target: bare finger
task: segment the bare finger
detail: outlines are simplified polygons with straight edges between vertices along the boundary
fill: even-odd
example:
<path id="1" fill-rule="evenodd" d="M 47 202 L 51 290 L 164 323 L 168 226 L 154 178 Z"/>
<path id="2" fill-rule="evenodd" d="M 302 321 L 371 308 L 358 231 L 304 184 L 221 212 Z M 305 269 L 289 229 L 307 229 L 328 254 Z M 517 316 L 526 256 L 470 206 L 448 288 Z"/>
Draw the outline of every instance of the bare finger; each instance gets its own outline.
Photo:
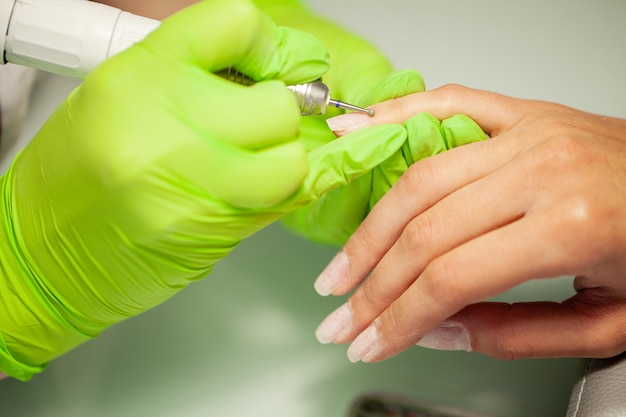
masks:
<path id="1" fill-rule="evenodd" d="M 408 95 L 380 103 L 373 106 L 375 113 L 374 117 L 356 113 L 350 113 L 329 119 L 327 123 L 337 136 L 342 136 L 356 130 L 377 124 L 402 123 L 417 114 L 427 112 L 442 120 L 457 114 L 465 114 L 474 120 L 489 134 L 493 137 L 511 128 L 523 118 L 537 102 L 509 97 L 486 91 L 473 89 L 458 85 L 448 85 L 432 90 Z"/>

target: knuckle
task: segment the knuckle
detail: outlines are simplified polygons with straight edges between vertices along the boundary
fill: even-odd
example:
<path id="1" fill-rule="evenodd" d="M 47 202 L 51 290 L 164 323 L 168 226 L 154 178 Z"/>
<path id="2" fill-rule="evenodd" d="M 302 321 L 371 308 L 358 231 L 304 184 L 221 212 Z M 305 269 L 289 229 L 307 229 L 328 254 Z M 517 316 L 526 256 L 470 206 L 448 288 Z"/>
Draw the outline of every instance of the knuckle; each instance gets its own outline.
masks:
<path id="1" fill-rule="evenodd" d="M 464 292 L 460 283 L 458 270 L 454 264 L 448 261 L 439 258 L 432 261 L 426 268 L 420 279 L 422 281 L 424 296 L 429 299 L 436 301 L 442 309 L 453 312 L 455 312 L 463 306 L 464 296 Z"/>
<path id="2" fill-rule="evenodd" d="M 469 88 L 457 83 L 448 83 L 435 90 L 445 98 L 449 98 L 456 97 L 459 95 L 464 94 L 469 90 Z"/>
<path id="3" fill-rule="evenodd" d="M 589 153 L 588 146 L 581 140 L 566 132 L 556 130 L 554 135 L 548 140 L 541 145 L 540 152 L 535 153 L 535 161 L 538 169 L 545 169 L 551 172 L 561 172 L 565 169 L 577 168 L 589 162 Z"/>
<path id="4" fill-rule="evenodd" d="M 362 309 L 364 307 L 368 310 L 377 310 L 381 304 L 381 299 L 375 284 L 375 280 L 371 279 L 367 279 L 362 285 L 358 293 L 359 297 L 358 298 L 359 304 Z"/>
<path id="5" fill-rule="evenodd" d="M 347 241 L 344 247 L 344 251 L 353 259 L 359 259 L 359 254 L 364 253 L 373 254 L 368 257 L 372 262 L 377 257 L 375 256 L 381 252 L 380 246 L 380 242 L 371 226 L 370 222 L 367 218 L 363 222 Z"/>
<path id="6" fill-rule="evenodd" d="M 434 166 L 431 159 L 427 158 L 416 164 L 410 166 L 408 169 L 398 180 L 395 187 L 406 196 L 414 196 L 416 197 L 421 196 L 420 201 L 424 200 L 425 194 L 432 188 L 432 184 L 436 183 L 438 178 L 436 176 L 441 174 Z"/>
<path id="7" fill-rule="evenodd" d="M 403 253 L 416 254 L 421 253 L 431 246 L 431 243 L 435 232 L 433 231 L 434 227 L 430 217 L 426 214 L 417 217 L 408 223 L 398 241 L 402 247 Z"/>
<path id="8" fill-rule="evenodd" d="M 565 235 L 554 238 L 565 248 L 569 248 L 570 251 L 575 251 L 583 255 L 577 261 L 587 263 L 597 261 L 615 251 L 614 247 L 602 243 L 612 240 L 611 234 L 616 232 L 605 224 L 608 214 L 602 200 L 593 195 L 580 193 L 564 198 L 558 208 L 559 214 L 557 221 L 561 229 L 569 231 Z M 577 236 L 575 240 L 568 238 L 568 236 Z M 563 255 L 567 257 L 572 256 L 565 252 Z"/>

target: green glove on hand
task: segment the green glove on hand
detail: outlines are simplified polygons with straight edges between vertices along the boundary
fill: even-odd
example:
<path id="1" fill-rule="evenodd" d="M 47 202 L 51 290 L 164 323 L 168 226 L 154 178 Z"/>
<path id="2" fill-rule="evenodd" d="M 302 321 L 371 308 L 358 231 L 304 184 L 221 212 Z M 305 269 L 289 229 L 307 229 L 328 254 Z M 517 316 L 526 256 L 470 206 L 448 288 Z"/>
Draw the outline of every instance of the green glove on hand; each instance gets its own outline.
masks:
<path id="1" fill-rule="evenodd" d="M 377 48 L 363 38 L 348 31 L 331 21 L 312 12 L 298 0 L 253 0 L 260 8 L 279 24 L 295 28 L 312 34 L 321 41 L 329 52 L 332 64 L 330 70 L 323 76 L 323 80 L 329 87 L 333 98 L 363 107 L 408 94 L 423 91 L 425 87 L 421 76 L 416 70 L 405 70 L 394 72 L 391 63 Z M 303 122 L 303 130 L 302 139 L 308 149 L 313 149 L 336 138 L 325 123 L 325 119 L 343 113 L 340 109 L 329 108 L 323 116 L 307 117 Z"/>
<path id="2" fill-rule="evenodd" d="M 393 67 L 387 58 L 373 45 L 361 37 L 354 34 L 331 21 L 312 12 L 298 0 L 254 0 L 258 6 L 279 24 L 295 28 L 312 34 L 322 42 L 329 52 L 332 64 L 330 71 L 324 75 L 323 80 L 330 88 L 331 94 L 334 98 L 362 106 L 367 106 L 377 102 L 424 90 L 423 81 L 419 73 L 413 70 L 403 71 L 401 75 L 392 75 Z M 404 79 L 404 84 L 396 81 L 390 84 L 384 79 L 388 77 Z M 327 116 L 337 115 L 339 111 L 330 109 Z"/>
<path id="3" fill-rule="evenodd" d="M 441 122 L 429 114 L 423 113 L 415 116 L 404 123 L 407 133 L 407 141 L 388 159 L 368 173 L 349 184 L 333 191 L 306 207 L 291 213 L 283 219 L 284 224 L 293 231 L 317 242 L 334 245 L 341 245 L 346 242 L 376 203 L 391 187 L 408 168 L 414 162 L 461 145 L 485 139 L 486 135 L 476 123 L 466 116 L 457 115 Z M 350 140 L 354 135 L 369 136 L 372 142 L 381 140 L 381 128 L 393 129 L 396 125 L 379 125 L 373 130 L 369 128 L 344 136 L 341 140 Z"/>
<path id="4" fill-rule="evenodd" d="M 277 27 L 247 0 L 215 0 L 200 2 L 171 17 L 143 41 L 100 65 L 61 105 L 14 162 L 0 183 L 3 199 L 0 214 L 4 224 L 0 238 L 0 371 L 24 381 L 43 370 L 47 362 L 97 335 L 108 326 L 138 314 L 166 300 L 188 284 L 207 275 L 217 261 L 227 255 L 242 240 L 290 211 L 299 208 L 366 172 L 390 157 L 406 140 L 406 132 L 401 126 L 380 128 L 335 141 L 308 154 L 297 139 L 301 120 L 295 98 L 283 85 L 316 80 L 327 70 L 327 53 L 319 42 L 305 33 Z M 212 74 L 230 66 L 258 80 L 279 79 L 245 87 L 228 82 Z"/>
<path id="5" fill-rule="evenodd" d="M 309 32 L 322 41 L 329 52 L 332 64 L 330 71 L 324 75 L 323 80 L 329 87 L 333 98 L 363 107 L 367 107 L 373 104 L 412 93 L 424 91 L 425 87 L 421 76 L 416 70 L 402 70 L 393 72 L 393 67 L 387 58 L 369 42 L 332 22 L 311 12 L 297 0 L 255 0 L 256 4 L 278 23 Z M 372 181 L 365 178 L 359 182 L 336 191 L 333 195 L 331 204 L 321 202 L 313 207 L 303 209 L 285 217 L 285 222 L 289 228 L 298 233 L 321 242 L 341 244 L 366 215 L 369 210 L 363 201 L 370 201 L 370 188 L 366 185 Z M 314 149 L 337 138 L 324 121 L 329 117 L 340 114 L 340 110 L 329 109 L 324 116 L 306 118 L 302 123 L 301 139 L 308 149 Z M 371 140 L 383 140 L 373 136 Z M 341 207 L 339 212 L 333 211 Z"/>

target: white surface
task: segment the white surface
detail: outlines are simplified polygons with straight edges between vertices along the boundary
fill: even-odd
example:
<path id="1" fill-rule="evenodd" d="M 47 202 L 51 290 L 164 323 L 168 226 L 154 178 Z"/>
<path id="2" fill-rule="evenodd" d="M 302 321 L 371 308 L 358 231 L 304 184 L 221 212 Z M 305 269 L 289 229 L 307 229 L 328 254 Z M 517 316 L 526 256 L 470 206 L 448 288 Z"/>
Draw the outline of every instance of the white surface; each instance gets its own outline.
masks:
<path id="1" fill-rule="evenodd" d="M 421 1 L 389 0 L 385 1 L 363 0 L 309 0 L 310 4 L 321 13 L 333 16 L 347 27 L 369 39 L 387 53 L 398 68 L 417 68 L 422 74 L 429 89 L 449 83 L 457 83 L 519 97 L 555 101 L 584 110 L 619 117 L 626 117 L 626 3 L 622 0 L 535 0 L 513 1 L 489 0 L 443 0 Z"/>
<path id="2" fill-rule="evenodd" d="M 54 362 L 47 372 L 26 385 L 12 380 L 0 381 L 0 416 L 56 417 L 193 416 L 342 417 L 353 397 L 368 390 L 383 390 L 508 417 L 564 416 L 571 386 L 580 362 L 573 360 L 500 362 L 475 354 L 436 352 L 417 348 L 377 365 L 348 364 L 343 346 L 320 346 L 312 333 L 323 317 L 342 301 L 317 297 L 312 290 L 313 279 L 335 252 L 331 249 L 318 247 L 291 236 L 276 225 L 251 238 L 220 264 L 209 279 L 199 282 L 158 308 L 106 331 L 101 337 Z M 403 1 L 311 0 L 312 6 L 379 44 L 399 68 L 419 68 L 430 88 L 454 82 L 517 96 L 556 101 L 593 112 L 626 117 L 626 5 L 623 1 L 528 1 L 512 3 L 497 1 Z M 76 82 L 48 76 L 38 89 L 25 138 L 30 137 L 51 109 Z M 532 283 L 503 297 L 507 299 L 560 299 L 571 294 L 568 279 L 547 283 Z M 7 145 L 4 149 L 14 154 L 21 145 Z"/>

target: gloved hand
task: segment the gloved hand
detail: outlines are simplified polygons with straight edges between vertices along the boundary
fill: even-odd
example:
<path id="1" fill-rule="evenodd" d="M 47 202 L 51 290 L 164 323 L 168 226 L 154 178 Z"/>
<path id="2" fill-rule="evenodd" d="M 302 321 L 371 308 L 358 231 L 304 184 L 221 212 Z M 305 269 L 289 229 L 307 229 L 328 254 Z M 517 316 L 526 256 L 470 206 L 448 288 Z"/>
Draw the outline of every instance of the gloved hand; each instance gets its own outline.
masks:
<path id="1" fill-rule="evenodd" d="M 326 72 L 328 63 L 325 48 L 310 35 L 276 26 L 247 0 L 213 0 L 197 3 L 168 19 L 146 39 L 102 64 L 66 99 L 16 159 L 0 183 L 2 192 L 0 246 L 0 371 L 24 381 L 43 369 L 47 362 L 100 333 L 105 328 L 159 304 L 195 280 L 205 277 L 219 259 L 227 255 L 240 241 L 291 210 L 306 205 L 328 191 L 346 183 L 384 161 L 405 141 L 406 133 L 401 126 L 380 128 L 379 141 L 371 142 L 367 136 L 335 141 L 308 154 L 297 138 L 301 120 L 294 96 L 283 84 L 311 81 Z M 245 87 L 227 82 L 212 73 L 231 65 L 258 80 L 279 79 Z"/>
<path id="2" fill-rule="evenodd" d="M 373 45 L 361 37 L 354 34 L 335 23 L 311 11 L 299 0 L 254 0 L 257 5 L 277 23 L 283 25 L 299 29 L 312 34 L 323 42 L 329 53 L 332 65 L 330 71 L 323 76 L 323 80 L 330 88 L 332 97 L 358 105 L 365 106 L 402 95 L 424 90 L 423 81 L 419 73 L 413 70 L 407 71 L 401 76 L 391 75 L 394 69 L 388 59 Z M 383 88 L 385 78 L 389 76 L 403 78 L 404 84 L 396 82 Z M 326 116 L 337 115 L 331 110 Z"/>
<path id="3" fill-rule="evenodd" d="M 279 24 L 305 31 L 312 34 L 322 42 L 329 52 L 332 68 L 321 78 L 329 87 L 333 98 L 363 107 L 385 100 L 424 90 L 424 83 L 420 74 L 414 70 L 403 70 L 395 72 L 387 57 L 368 41 L 354 34 L 335 23 L 311 11 L 299 0 L 254 0 L 259 8 Z M 336 138 L 325 123 L 326 119 L 342 113 L 339 109 L 329 108 L 324 116 L 308 117 L 303 122 L 305 131 L 301 138 L 310 150 Z"/>
<path id="4" fill-rule="evenodd" d="M 293 231 L 315 241 L 342 245 L 365 217 L 373 205 L 389 188 L 413 160 L 419 159 L 455 145 L 485 137 L 470 120 L 457 118 L 451 123 L 446 122 L 439 130 L 439 122 L 423 117 L 410 126 L 412 139 L 392 159 L 348 186 L 337 190 L 312 205 L 285 216 L 284 223 Z M 331 94 L 334 98 L 364 107 L 383 101 L 412 93 L 424 91 L 424 83 L 420 74 L 414 70 L 393 71 L 391 63 L 379 50 L 362 38 L 311 12 L 297 0 L 255 0 L 259 7 L 277 22 L 312 33 L 321 40 L 329 51 L 332 65 L 330 71 L 323 76 L 323 80 L 330 88 Z M 325 122 L 327 118 L 339 114 L 340 110 L 330 109 L 323 117 L 308 117 L 303 121 L 301 137 L 308 149 L 314 149 L 336 138 Z M 421 143 L 422 140 L 432 140 L 437 146 L 437 151 L 426 150 L 430 145 Z M 453 134 L 458 141 L 447 144 L 445 138 L 447 134 Z M 371 131 L 371 141 L 382 140 Z"/>

